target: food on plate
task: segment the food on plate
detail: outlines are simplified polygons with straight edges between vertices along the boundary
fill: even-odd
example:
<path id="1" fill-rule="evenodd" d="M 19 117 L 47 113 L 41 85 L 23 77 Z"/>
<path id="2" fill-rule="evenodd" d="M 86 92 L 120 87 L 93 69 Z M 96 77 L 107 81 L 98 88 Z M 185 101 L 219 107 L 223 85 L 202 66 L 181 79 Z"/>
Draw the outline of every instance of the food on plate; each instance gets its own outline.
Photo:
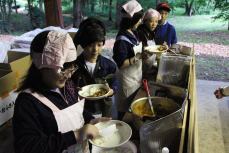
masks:
<path id="1" fill-rule="evenodd" d="M 98 89 L 90 90 L 90 93 L 88 97 L 99 97 L 104 95 L 107 94 L 107 90 L 103 88 L 96 88 Z"/>
<path id="2" fill-rule="evenodd" d="M 108 86 L 104 84 L 89 84 L 91 85 L 87 85 L 81 88 L 82 89 L 78 91 L 78 93 L 81 97 L 91 100 L 96 100 L 104 98 L 108 95 L 110 91 L 113 91 L 111 90 L 110 90 L 109 86 Z"/>
<path id="3" fill-rule="evenodd" d="M 167 50 L 167 47 L 165 45 L 161 45 L 156 49 L 159 51 L 163 51 Z"/>
<path id="4" fill-rule="evenodd" d="M 144 48 L 146 50 L 144 51 L 155 53 L 160 53 L 164 52 L 168 49 L 167 46 L 163 45 L 151 45 L 153 46 L 148 46 Z"/>

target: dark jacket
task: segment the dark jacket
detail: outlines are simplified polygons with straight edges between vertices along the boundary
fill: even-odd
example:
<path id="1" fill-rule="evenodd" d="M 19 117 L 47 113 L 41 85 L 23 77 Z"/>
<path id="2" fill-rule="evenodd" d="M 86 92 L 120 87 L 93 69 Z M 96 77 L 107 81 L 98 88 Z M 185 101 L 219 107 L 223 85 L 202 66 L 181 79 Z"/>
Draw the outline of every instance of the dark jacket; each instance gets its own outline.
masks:
<path id="1" fill-rule="evenodd" d="M 116 37 L 116 40 L 114 44 L 113 51 L 113 58 L 119 68 L 122 66 L 123 62 L 127 59 L 129 59 L 135 56 L 134 50 L 133 49 L 134 45 L 138 45 L 138 40 L 136 36 L 131 34 L 127 31 L 119 31 Z M 131 43 L 128 42 L 123 40 L 118 39 L 119 37 L 120 36 L 124 36 L 128 38 L 129 39 Z"/>
<path id="2" fill-rule="evenodd" d="M 165 41 L 169 47 L 172 47 L 170 46 L 177 43 L 177 38 L 175 29 L 173 25 L 171 25 L 168 21 L 166 24 L 162 25 L 158 25 L 156 29 L 155 30 L 155 43 L 158 45 L 162 45 Z"/>
<path id="3" fill-rule="evenodd" d="M 15 152 L 18 153 L 60 153 L 68 147 L 76 143 L 77 143 L 74 135 L 73 131 L 68 132 L 66 133 L 62 133 L 58 132 L 58 127 L 53 113 L 51 109 L 46 106 L 33 96 L 27 93 L 20 93 L 17 98 L 15 104 L 13 120 L 13 127 L 15 147 Z M 42 93 L 48 99 L 56 106 L 60 109 L 63 109 L 74 103 L 67 104 L 64 100 L 61 95 L 55 92 L 51 91 L 47 91 Z M 93 117 L 84 112 L 84 117 L 86 122 L 89 122 Z"/>
<path id="4" fill-rule="evenodd" d="M 76 59 L 75 63 L 78 67 L 78 69 L 72 76 L 71 80 L 70 80 L 66 83 L 66 87 L 65 91 L 69 98 L 76 100 L 77 100 L 78 96 L 78 92 L 77 87 L 84 87 L 82 86 L 98 83 L 96 80 L 100 80 L 104 78 L 109 75 L 115 74 L 116 70 L 116 66 L 115 63 L 108 59 L 100 55 L 99 55 L 97 59 L 95 68 L 94 73 L 92 76 L 87 69 L 83 53 Z M 94 114 L 97 111 L 96 104 L 101 105 L 97 107 L 102 107 L 103 103 L 100 101 L 104 101 L 103 98 L 102 100 L 94 101 L 92 101 L 86 100 L 85 105 L 85 110 L 86 110 Z M 117 87 L 116 88 L 117 85 L 115 77 L 114 76 L 109 80 L 107 80 L 110 87 L 115 91 Z M 70 83 L 68 82 L 72 82 L 74 83 L 74 87 L 71 88 L 69 85 Z"/>
<path id="5" fill-rule="evenodd" d="M 148 46 L 147 41 L 150 40 L 154 40 L 155 34 L 155 32 L 153 31 L 148 30 L 148 29 L 145 24 L 142 24 L 138 27 L 137 32 L 137 33 L 139 41 L 141 41 L 143 45 L 143 47 Z"/>

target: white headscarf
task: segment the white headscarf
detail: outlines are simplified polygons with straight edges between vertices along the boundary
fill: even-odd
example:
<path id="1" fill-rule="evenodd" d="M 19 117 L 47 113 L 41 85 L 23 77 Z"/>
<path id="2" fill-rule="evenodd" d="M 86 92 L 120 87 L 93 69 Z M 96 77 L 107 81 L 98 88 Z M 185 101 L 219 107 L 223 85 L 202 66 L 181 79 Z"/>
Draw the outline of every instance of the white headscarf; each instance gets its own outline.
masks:
<path id="1" fill-rule="evenodd" d="M 127 17 L 132 18 L 134 14 L 142 10 L 143 9 L 141 5 L 135 0 L 131 0 L 129 1 L 122 6 L 123 9 L 127 12 L 127 16 L 123 16 L 123 17 Z"/>
<path id="2" fill-rule="evenodd" d="M 143 20 L 145 20 L 153 18 L 158 18 L 156 19 L 161 20 L 161 16 L 159 12 L 151 8 L 147 10 L 144 15 Z"/>
<path id="3" fill-rule="evenodd" d="M 47 40 L 42 53 L 32 52 L 31 57 L 32 55 L 33 62 L 38 69 L 45 68 L 49 68 L 56 69 L 63 68 L 64 63 L 69 62 L 76 60 L 77 56 L 76 49 L 74 45 L 73 41 L 69 34 L 66 32 L 54 31 L 50 31 L 47 36 Z"/>

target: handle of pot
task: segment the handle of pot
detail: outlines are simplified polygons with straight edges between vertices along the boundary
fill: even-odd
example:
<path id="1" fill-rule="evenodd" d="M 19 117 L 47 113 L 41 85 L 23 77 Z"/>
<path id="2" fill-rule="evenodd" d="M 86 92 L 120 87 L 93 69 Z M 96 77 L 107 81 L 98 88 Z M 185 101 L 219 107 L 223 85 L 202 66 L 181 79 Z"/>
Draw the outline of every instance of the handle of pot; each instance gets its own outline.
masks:
<path id="1" fill-rule="evenodd" d="M 149 92 L 148 81 L 145 79 L 143 79 L 143 83 L 145 91 L 146 91 L 148 96 L 150 96 Z"/>

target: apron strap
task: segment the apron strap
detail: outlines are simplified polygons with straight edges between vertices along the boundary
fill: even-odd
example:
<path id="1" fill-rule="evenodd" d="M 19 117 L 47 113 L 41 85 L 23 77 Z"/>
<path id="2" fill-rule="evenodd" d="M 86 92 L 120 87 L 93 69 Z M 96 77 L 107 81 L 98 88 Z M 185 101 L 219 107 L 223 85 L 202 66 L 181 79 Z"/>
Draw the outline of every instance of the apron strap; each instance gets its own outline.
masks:
<path id="1" fill-rule="evenodd" d="M 32 95 L 36 98 L 42 103 L 49 108 L 54 112 L 56 112 L 60 110 L 59 108 L 52 103 L 49 99 L 42 95 L 37 93 L 38 92 L 33 92 L 29 89 L 26 90 L 22 92 L 28 93 Z"/>
<path id="2" fill-rule="evenodd" d="M 118 40 L 122 40 L 127 42 L 135 46 L 135 44 L 129 40 L 126 36 L 122 35 L 119 36 L 115 39 Z"/>

